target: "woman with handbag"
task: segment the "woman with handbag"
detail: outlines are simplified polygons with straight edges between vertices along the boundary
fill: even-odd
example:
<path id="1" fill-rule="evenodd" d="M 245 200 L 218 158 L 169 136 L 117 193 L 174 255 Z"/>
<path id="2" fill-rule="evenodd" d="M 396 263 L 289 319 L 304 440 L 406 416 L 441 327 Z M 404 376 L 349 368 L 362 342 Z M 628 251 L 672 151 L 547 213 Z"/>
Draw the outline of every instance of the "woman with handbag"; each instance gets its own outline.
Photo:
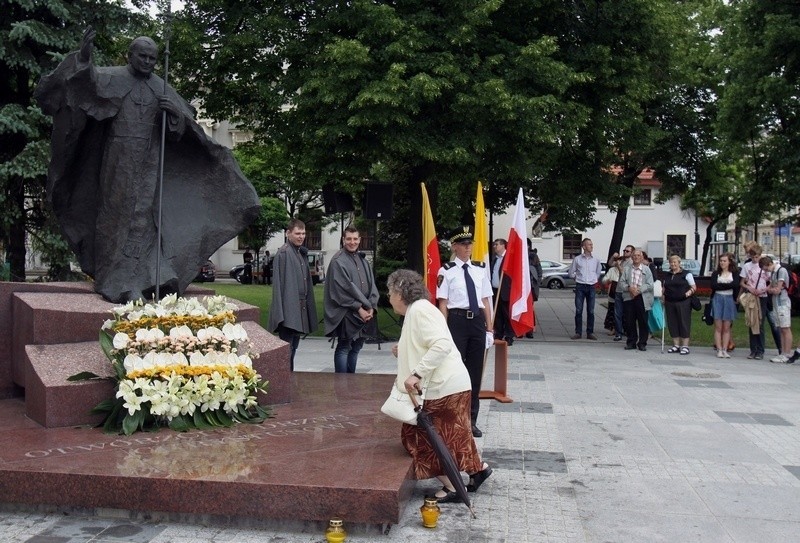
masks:
<path id="1" fill-rule="evenodd" d="M 731 358 L 727 348 L 730 344 L 732 320 L 735 320 L 737 311 L 736 302 L 738 295 L 740 279 L 739 274 L 731 253 L 725 253 L 719 256 L 717 269 L 711 275 L 711 288 L 712 292 L 711 307 L 714 323 L 714 340 L 718 358 Z"/>
<path id="2" fill-rule="evenodd" d="M 740 289 L 749 293 L 756 297 L 760 306 L 759 320 L 756 327 L 750 327 L 749 332 L 750 353 L 747 358 L 759 360 L 763 359 L 766 347 L 764 320 L 768 324 L 776 345 L 780 350 L 781 342 L 780 331 L 775 327 L 769 306 L 770 298 L 767 293 L 770 278 L 770 274 L 762 270 L 759 264 L 762 253 L 762 247 L 755 242 L 747 242 L 744 246 L 748 259 L 743 265 L 740 272 Z"/>
<path id="3" fill-rule="evenodd" d="M 680 256 L 672 255 L 668 258 L 670 270 L 663 280 L 666 319 L 673 346 L 666 352 L 686 355 L 690 354 L 689 345 L 691 326 L 692 297 L 696 290 L 695 281 L 690 272 L 682 269 Z"/>
<path id="4" fill-rule="evenodd" d="M 399 359 L 395 386 L 412 394 L 424 393 L 425 410 L 430 413 L 435 427 L 444 440 L 460 469 L 470 475 L 467 491 L 475 492 L 492 473 L 492 468 L 481 460 L 472 433 L 472 425 L 470 416 L 471 388 L 470 377 L 453 340 L 444 317 L 440 310 L 430 302 L 430 296 L 419 274 L 411 270 L 398 270 L 389 275 L 387 282 L 390 302 L 395 312 L 404 317 L 401 335 L 391 352 Z M 414 460 L 414 471 L 417 479 L 438 477 L 444 486 L 434 495 L 440 503 L 460 501 L 453 486 L 446 476 L 425 431 L 415 425 L 404 423 L 401 432 L 401 441 Z"/>

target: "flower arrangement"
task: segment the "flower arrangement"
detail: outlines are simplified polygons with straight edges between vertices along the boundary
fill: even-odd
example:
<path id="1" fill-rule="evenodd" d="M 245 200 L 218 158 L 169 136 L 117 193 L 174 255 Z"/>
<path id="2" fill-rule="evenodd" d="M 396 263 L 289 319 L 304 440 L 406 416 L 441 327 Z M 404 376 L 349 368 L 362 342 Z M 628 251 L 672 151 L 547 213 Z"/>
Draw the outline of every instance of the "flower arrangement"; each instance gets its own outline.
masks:
<path id="1" fill-rule="evenodd" d="M 246 331 L 235 321 L 234 306 L 223 296 L 207 297 L 203 300 L 168 295 L 157 303 L 132 302 L 112 309 L 114 318 L 105 322 L 100 330 L 100 345 L 111 363 L 117 383 L 115 398 L 100 403 L 92 412 L 105 413 L 104 430 L 129 435 L 136 431 L 166 425 L 175 430 L 183 431 L 193 428 L 229 427 L 238 422 L 260 423 L 269 416 L 268 411 L 257 403 L 256 394 L 267 391 L 267 384 L 252 367 L 251 348 Z M 85 372 L 69 378 L 75 380 L 98 378 L 95 374 Z"/>

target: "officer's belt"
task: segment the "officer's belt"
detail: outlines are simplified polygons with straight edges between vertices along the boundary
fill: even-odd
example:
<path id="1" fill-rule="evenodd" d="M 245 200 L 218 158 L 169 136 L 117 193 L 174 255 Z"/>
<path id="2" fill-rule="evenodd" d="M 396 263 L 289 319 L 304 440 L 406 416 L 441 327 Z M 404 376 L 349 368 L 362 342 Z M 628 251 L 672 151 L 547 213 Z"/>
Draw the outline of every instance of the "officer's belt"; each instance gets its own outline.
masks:
<path id="1" fill-rule="evenodd" d="M 483 314 L 480 310 L 478 312 L 474 312 L 468 309 L 456 308 L 448 308 L 448 314 L 452 314 L 456 315 L 463 316 L 468 319 L 472 319 Z"/>

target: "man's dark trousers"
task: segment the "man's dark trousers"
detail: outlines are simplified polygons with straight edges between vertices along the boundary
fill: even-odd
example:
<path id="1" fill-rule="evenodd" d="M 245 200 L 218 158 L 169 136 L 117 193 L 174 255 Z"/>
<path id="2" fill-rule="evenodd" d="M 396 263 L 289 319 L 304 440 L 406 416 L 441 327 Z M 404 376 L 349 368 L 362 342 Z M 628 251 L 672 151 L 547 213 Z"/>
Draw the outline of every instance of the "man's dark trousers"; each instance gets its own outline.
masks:
<path id="1" fill-rule="evenodd" d="M 455 344 L 469 373 L 472 388 L 471 417 L 472 424 L 475 425 L 479 410 L 479 396 L 482 376 L 486 337 L 486 325 L 483 311 L 479 310 L 470 320 L 462 313 L 448 312 L 448 325 Z"/>
<path id="2" fill-rule="evenodd" d="M 642 347 L 646 346 L 650 333 L 647 321 L 647 316 L 643 296 L 639 295 L 629 301 L 623 302 L 627 339 L 626 343 L 628 347 Z"/>
<path id="3" fill-rule="evenodd" d="M 575 335 L 582 335 L 582 316 L 584 304 L 586 302 L 587 310 L 587 322 L 586 331 L 587 335 L 594 333 L 594 310 L 596 294 L 594 285 L 590 285 L 577 283 L 575 289 Z"/>

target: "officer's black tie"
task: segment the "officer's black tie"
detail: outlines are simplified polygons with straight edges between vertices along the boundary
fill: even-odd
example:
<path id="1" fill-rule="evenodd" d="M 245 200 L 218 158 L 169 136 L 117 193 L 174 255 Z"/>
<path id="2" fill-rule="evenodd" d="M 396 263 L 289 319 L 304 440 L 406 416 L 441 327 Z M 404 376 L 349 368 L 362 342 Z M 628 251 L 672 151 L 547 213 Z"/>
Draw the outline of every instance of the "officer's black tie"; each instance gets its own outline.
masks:
<path id="1" fill-rule="evenodd" d="M 469 309 L 475 314 L 477 314 L 479 310 L 478 302 L 476 292 L 476 288 L 474 282 L 469 273 L 469 265 L 465 262 L 462 267 L 464 271 L 465 280 L 469 301 Z"/>

